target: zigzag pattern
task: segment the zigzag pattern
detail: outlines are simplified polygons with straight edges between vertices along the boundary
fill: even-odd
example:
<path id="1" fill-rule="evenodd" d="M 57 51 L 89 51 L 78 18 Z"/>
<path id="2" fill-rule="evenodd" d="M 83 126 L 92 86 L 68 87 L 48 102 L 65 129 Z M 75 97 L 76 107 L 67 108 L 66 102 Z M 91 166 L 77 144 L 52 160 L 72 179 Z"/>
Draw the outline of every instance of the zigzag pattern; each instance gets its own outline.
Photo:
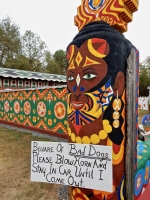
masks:
<path id="1" fill-rule="evenodd" d="M 51 91 L 59 98 L 57 99 L 61 99 L 64 95 L 68 93 L 67 87 L 66 89 L 65 87 L 62 91 L 58 92 L 56 89 L 52 88 L 51 87 Z"/>
<path id="2" fill-rule="evenodd" d="M 19 91 L 17 92 L 12 92 L 12 95 L 15 97 L 13 98 L 17 98 L 20 93 Z M 6 94 L 5 92 L 4 95 Z"/>
<path id="3" fill-rule="evenodd" d="M 43 91 L 37 90 L 35 91 L 38 95 L 39 98 L 42 99 L 48 91 L 47 89 Z"/>
<path id="4" fill-rule="evenodd" d="M 34 127 L 40 128 L 40 126 L 43 126 L 45 130 L 49 130 L 49 129 L 46 125 L 43 120 L 40 120 L 36 126 Z"/>
<path id="5" fill-rule="evenodd" d="M 63 125 L 60 121 L 59 123 L 51 130 L 55 132 L 59 129 L 62 129 L 64 133 L 66 133 L 67 135 L 68 131 Z"/>
<path id="6" fill-rule="evenodd" d="M 23 95 L 27 98 L 29 98 L 30 94 L 31 96 L 32 91 L 31 91 L 27 93 L 26 91 L 22 91 Z"/>
<path id="7" fill-rule="evenodd" d="M 6 120 L 4 121 L 12 122 L 18 124 L 20 124 L 31 127 L 42 128 L 45 130 L 51 130 L 55 132 L 55 131 L 59 130 L 59 132 L 66 133 L 67 135 L 67 128 L 66 122 L 62 121 L 66 119 L 66 112 L 65 110 L 65 115 L 61 118 L 62 122 L 60 122 L 60 120 L 56 115 L 56 119 L 54 114 L 52 109 L 53 109 L 48 102 L 49 101 L 51 100 L 52 96 L 57 97 L 62 100 L 60 102 L 56 100 L 55 104 L 64 102 L 65 106 L 66 104 L 65 99 L 67 92 L 67 88 L 61 88 L 57 90 L 58 89 L 53 89 L 53 92 L 51 88 L 49 89 L 41 90 L 25 91 L 21 91 L 13 92 L 15 91 L 1 93 L 0 98 L 1 104 L 0 115 L 1 119 Z M 46 104 L 47 106 L 47 111 L 45 116 L 43 117 L 39 116 L 38 112 L 37 111 L 37 104 L 39 101 L 39 99 L 41 99 L 40 101 Z M 26 101 L 30 104 L 31 110 L 30 114 L 26 114 L 24 110 Z M 15 111 L 14 105 L 15 101 L 19 102 L 21 108 L 17 114 Z M 6 101 L 8 101 L 9 105 L 9 107 L 8 112 L 6 107 L 5 106 Z M 55 122 L 50 124 L 49 120 L 53 119 L 54 117 Z M 35 97 L 33 100 L 33 95 L 35 95 Z M 54 94 L 51 93 L 54 92 Z M 36 99 L 36 104 L 35 102 Z"/>
<path id="8" fill-rule="evenodd" d="M 123 102 L 124 106 L 123 104 L 123 109 L 121 113 L 121 114 L 123 118 L 124 119 L 125 119 L 125 94 L 126 96 L 125 91 L 124 89 L 124 91 L 121 98 Z M 123 135 L 125 135 L 125 120 L 124 121 L 123 119 L 123 123 L 121 128 Z M 123 141 L 122 144 L 124 143 Z M 126 137 L 124 137 L 124 138 L 125 138 Z"/>

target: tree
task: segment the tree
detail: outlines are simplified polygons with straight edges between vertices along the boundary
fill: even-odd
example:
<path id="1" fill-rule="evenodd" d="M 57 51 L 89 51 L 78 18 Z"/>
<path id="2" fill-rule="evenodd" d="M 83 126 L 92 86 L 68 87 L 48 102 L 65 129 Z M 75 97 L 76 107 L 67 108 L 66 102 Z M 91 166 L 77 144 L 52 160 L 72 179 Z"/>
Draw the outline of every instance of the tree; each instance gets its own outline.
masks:
<path id="1" fill-rule="evenodd" d="M 18 55 L 17 58 L 9 58 L 6 60 L 6 64 L 5 65 L 9 68 L 17 69 L 30 71 L 29 60 L 29 59 L 22 55 Z"/>
<path id="2" fill-rule="evenodd" d="M 57 63 L 54 61 L 53 56 L 49 53 L 51 52 L 47 52 L 46 55 L 46 72 L 52 74 L 61 74 L 61 70 Z"/>
<path id="3" fill-rule="evenodd" d="M 34 34 L 31 30 L 27 30 L 24 34 L 25 35 L 21 36 L 20 31 L 20 27 L 12 21 L 10 17 L 6 17 L 5 19 L 0 20 L 0 67 L 19 69 L 31 71 L 35 71 L 46 72 L 54 74 L 65 74 L 66 69 L 66 54 L 63 50 L 59 50 L 54 53 L 54 55 L 51 55 L 46 45 L 37 34 Z"/>
<path id="4" fill-rule="evenodd" d="M 65 51 L 61 50 L 57 50 L 54 54 L 53 56 L 54 60 L 56 63 L 59 68 L 60 66 L 60 73 L 61 75 L 65 75 L 66 73 L 66 63 L 67 63 L 66 59 L 66 55 Z"/>
<path id="5" fill-rule="evenodd" d="M 10 17 L 3 18 L 5 19 L 0 20 L 0 67 L 5 67 L 5 68 L 9 67 L 12 68 L 11 65 L 11 61 L 15 59 L 20 55 L 21 51 L 21 40 L 20 31 L 20 27 L 12 21 Z"/>
<path id="6" fill-rule="evenodd" d="M 142 65 L 149 69 L 150 69 L 150 56 L 146 56 L 148 57 L 142 62 Z"/>
<path id="7" fill-rule="evenodd" d="M 29 59 L 29 67 L 30 71 L 44 71 L 45 69 L 44 70 L 46 63 L 46 57 L 47 47 L 46 45 L 37 34 L 35 34 L 29 30 L 27 30 L 24 35 L 23 38 L 23 55 L 27 58 Z"/>

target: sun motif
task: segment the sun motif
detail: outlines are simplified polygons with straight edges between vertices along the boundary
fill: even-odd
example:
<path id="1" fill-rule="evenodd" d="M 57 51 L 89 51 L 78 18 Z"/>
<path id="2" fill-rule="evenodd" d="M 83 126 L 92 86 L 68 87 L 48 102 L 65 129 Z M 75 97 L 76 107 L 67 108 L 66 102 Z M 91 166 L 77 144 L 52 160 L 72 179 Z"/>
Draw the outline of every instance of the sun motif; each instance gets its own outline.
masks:
<path id="1" fill-rule="evenodd" d="M 17 115 L 20 111 L 20 103 L 17 101 L 15 101 L 14 104 L 14 110 Z"/>
<path id="2" fill-rule="evenodd" d="M 24 104 L 24 112 L 26 115 L 30 114 L 31 108 L 31 106 L 29 102 L 27 100 Z"/>
<path id="3" fill-rule="evenodd" d="M 38 114 L 40 117 L 44 117 L 46 113 L 46 106 L 43 102 L 39 102 L 37 105 L 37 110 Z"/>
<path id="4" fill-rule="evenodd" d="M 5 112 L 9 112 L 9 110 L 10 106 L 8 101 L 5 101 L 4 106 L 4 108 Z"/>
<path id="5" fill-rule="evenodd" d="M 65 117 L 66 113 L 66 109 L 64 104 L 60 102 L 57 102 L 54 108 L 54 112 L 56 117 L 59 119 L 63 119 Z"/>

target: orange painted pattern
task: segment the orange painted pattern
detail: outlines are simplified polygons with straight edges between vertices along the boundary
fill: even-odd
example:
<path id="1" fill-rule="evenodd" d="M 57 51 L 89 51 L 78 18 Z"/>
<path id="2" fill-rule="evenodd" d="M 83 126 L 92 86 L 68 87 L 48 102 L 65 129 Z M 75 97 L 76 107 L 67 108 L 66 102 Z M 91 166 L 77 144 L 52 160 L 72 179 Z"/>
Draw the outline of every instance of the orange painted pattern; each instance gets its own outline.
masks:
<path id="1" fill-rule="evenodd" d="M 53 129 L 52 127 L 52 131 L 56 132 L 60 127 L 64 132 L 65 133 L 67 134 L 68 132 L 68 130 L 63 126 L 61 122 L 59 122 Z"/>
<path id="2" fill-rule="evenodd" d="M 56 95 L 58 99 L 61 99 L 66 93 L 67 95 L 68 90 L 67 92 L 67 88 L 65 88 L 61 91 L 59 92 L 55 89 L 51 88 L 51 91 Z"/>
<path id="3" fill-rule="evenodd" d="M 78 29 L 81 30 L 84 26 L 90 22 L 96 21 L 100 21 L 101 20 L 106 22 L 117 29 L 122 33 L 127 31 L 127 24 L 132 21 L 133 16 L 133 12 L 137 11 L 138 9 L 138 5 L 139 1 L 137 0 L 81 0 L 81 7 L 80 5 L 77 9 L 77 14 L 75 17 L 74 21 L 76 26 L 78 26 Z"/>
<path id="4" fill-rule="evenodd" d="M 25 90 L 5 92 L 1 93 L 0 98 L 1 105 L 0 114 L 1 119 L 11 123 L 15 123 L 20 125 L 24 125 L 29 127 L 33 127 L 45 130 L 49 130 L 54 132 L 63 133 L 67 134 L 66 111 L 66 100 L 67 88 L 53 89 L 49 88 L 51 89 L 44 89 L 46 90 L 38 89 L 40 90 L 23 91 Z M 38 109 L 38 105 L 40 105 L 40 112 Z M 55 107 L 56 108 L 54 113 L 53 111 Z M 44 104 L 44 108 L 42 107 Z"/>

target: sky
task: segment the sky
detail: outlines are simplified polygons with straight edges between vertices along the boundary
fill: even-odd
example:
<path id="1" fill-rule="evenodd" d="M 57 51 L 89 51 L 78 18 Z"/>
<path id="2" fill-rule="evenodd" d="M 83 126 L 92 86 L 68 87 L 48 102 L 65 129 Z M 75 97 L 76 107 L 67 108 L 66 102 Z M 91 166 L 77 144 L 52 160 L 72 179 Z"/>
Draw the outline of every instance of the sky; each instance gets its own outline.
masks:
<path id="1" fill-rule="evenodd" d="M 20 26 L 20 31 L 22 36 L 26 30 L 30 30 L 34 33 L 37 33 L 43 41 L 47 44 L 48 48 L 52 54 L 57 50 L 61 49 L 66 50 L 67 45 L 71 42 L 74 37 L 78 32 L 77 28 L 74 24 L 74 17 L 77 13 L 77 7 L 81 4 L 81 0 L 0 0 L 0 19 L 7 16 L 11 17 L 14 22 Z M 133 44 L 139 50 L 140 54 L 140 62 L 144 61 L 148 55 L 150 57 L 150 46 L 149 48 L 150 42 L 149 38 L 150 36 L 150 25 L 149 21 L 150 17 L 150 0 L 139 0 L 139 10 L 133 14 L 133 21 L 128 24 L 128 31 L 124 34 L 126 38 L 130 40 Z"/>

